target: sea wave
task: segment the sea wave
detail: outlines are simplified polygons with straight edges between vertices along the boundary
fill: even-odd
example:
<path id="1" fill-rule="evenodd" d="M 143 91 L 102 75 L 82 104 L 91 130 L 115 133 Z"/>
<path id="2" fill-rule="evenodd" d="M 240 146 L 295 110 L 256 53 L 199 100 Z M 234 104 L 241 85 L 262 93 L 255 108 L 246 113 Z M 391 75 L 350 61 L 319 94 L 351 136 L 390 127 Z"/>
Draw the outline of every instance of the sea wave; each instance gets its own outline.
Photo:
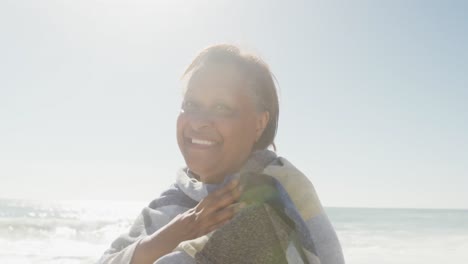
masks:
<path id="1" fill-rule="evenodd" d="M 8 238 L 11 240 L 20 240 L 33 238 L 42 239 L 53 238 L 58 239 L 62 238 L 80 240 L 87 240 L 100 241 L 109 237 L 118 234 L 115 232 L 121 232 L 130 226 L 132 220 L 128 219 L 118 219 L 113 221 L 105 220 L 90 220 L 74 219 L 52 218 L 33 218 L 16 217 L 12 218 L 0 218 L 0 237 Z"/>
<path id="2" fill-rule="evenodd" d="M 105 241 L 107 242 L 126 230 L 130 225 L 138 213 L 143 203 L 111 201 L 46 201 L 0 200 L 0 237 L 12 241 L 34 239 L 63 239 L 79 241 L 86 241 L 96 243 Z"/>

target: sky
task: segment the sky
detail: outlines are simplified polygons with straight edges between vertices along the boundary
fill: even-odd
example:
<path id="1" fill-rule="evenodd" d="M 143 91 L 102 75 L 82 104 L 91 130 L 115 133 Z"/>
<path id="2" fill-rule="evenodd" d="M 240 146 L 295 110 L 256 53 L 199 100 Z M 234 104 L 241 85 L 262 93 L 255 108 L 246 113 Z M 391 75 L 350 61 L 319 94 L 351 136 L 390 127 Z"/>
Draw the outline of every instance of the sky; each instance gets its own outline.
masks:
<path id="1" fill-rule="evenodd" d="M 463 1 L 210 1 L 101 0 L 61 1 L 7 0 L 0 3 L 0 198 L 48 200 L 102 200 L 149 201 L 174 182 L 175 173 L 184 163 L 176 143 L 175 128 L 182 92 L 180 78 L 185 68 L 201 49 L 216 43 L 232 43 L 259 55 L 269 64 L 279 83 L 280 97 L 280 119 L 276 143 L 279 155 L 287 158 L 310 178 L 324 206 L 357 207 L 441 208 L 468 208 L 468 33 L 467 4 Z"/>

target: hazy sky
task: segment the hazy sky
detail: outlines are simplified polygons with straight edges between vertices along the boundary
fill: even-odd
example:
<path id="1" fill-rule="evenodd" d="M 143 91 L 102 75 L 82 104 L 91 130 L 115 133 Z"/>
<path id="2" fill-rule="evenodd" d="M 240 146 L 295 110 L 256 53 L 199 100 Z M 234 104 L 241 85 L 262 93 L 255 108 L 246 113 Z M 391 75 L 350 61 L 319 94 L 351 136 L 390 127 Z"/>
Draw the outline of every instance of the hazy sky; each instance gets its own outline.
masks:
<path id="1" fill-rule="evenodd" d="M 312 180 L 325 206 L 406 207 L 468 208 L 468 3 L 460 1 L 186 1 L 127 0 L 63 1 L 6 0 L 0 3 L 0 197 L 35 199 L 88 199 L 151 200 L 173 182 L 175 171 L 184 164 L 175 140 L 175 120 L 178 113 L 181 96 L 179 77 L 197 52 L 210 44 L 229 41 L 259 54 L 271 67 L 279 82 L 281 99 L 280 125 L 277 139 L 278 153 L 288 158 Z"/>

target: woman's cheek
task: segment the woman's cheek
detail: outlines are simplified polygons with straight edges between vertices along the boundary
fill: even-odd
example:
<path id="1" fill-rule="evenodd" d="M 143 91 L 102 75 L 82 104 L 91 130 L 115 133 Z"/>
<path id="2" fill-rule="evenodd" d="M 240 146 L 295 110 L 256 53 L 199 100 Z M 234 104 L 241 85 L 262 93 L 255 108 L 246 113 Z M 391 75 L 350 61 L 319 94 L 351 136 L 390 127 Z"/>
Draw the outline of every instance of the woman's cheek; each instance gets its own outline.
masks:
<path id="1" fill-rule="evenodd" d="M 177 142 L 180 148 L 182 147 L 183 141 L 184 128 L 187 123 L 187 119 L 185 115 L 181 113 L 178 117 L 176 121 L 176 132 Z"/>

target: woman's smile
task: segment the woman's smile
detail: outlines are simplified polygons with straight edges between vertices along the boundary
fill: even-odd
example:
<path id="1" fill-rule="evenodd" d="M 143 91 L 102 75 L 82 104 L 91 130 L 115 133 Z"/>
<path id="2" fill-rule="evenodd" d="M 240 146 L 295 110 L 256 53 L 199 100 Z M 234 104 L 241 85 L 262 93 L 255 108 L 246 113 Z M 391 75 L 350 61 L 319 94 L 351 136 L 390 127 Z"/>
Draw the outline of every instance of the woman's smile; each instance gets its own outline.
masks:
<path id="1" fill-rule="evenodd" d="M 209 146 L 207 147 L 212 146 L 216 144 L 216 142 L 207 140 L 198 139 L 192 138 L 191 141 L 192 144 L 196 145 Z"/>
<path id="2" fill-rule="evenodd" d="M 219 146 L 220 143 L 216 141 L 212 140 L 203 139 L 199 138 L 193 138 L 187 137 L 185 141 L 187 145 L 189 148 L 198 149 L 206 149 L 211 150 L 209 149 L 214 149 Z"/>

